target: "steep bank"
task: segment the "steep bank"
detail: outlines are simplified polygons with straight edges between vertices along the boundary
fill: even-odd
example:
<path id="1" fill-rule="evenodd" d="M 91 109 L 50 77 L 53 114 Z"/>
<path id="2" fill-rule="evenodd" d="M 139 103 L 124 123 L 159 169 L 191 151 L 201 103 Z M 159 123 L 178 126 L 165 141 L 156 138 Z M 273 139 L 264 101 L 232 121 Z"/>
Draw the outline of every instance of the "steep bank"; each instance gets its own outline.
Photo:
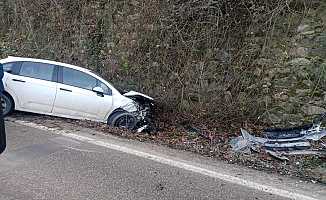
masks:
<path id="1" fill-rule="evenodd" d="M 164 3 L 156 0 L 146 1 L 137 0 L 129 1 L 89 1 L 63 2 L 40 0 L 36 1 L 26 0 L 5 0 L 0 3 L 1 9 L 0 56 L 4 57 L 8 55 L 27 56 L 57 60 L 87 67 L 97 71 L 120 88 L 137 89 L 153 96 L 165 105 L 166 110 L 188 114 L 190 119 L 208 119 L 220 122 L 228 121 L 271 124 L 298 123 L 307 117 L 324 111 L 323 77 L 325 64 L 325 2 L 296 0 L 274 3 L 268 0 L 261 0 L 233 2 L 225 1 L 169 1 Z"/>

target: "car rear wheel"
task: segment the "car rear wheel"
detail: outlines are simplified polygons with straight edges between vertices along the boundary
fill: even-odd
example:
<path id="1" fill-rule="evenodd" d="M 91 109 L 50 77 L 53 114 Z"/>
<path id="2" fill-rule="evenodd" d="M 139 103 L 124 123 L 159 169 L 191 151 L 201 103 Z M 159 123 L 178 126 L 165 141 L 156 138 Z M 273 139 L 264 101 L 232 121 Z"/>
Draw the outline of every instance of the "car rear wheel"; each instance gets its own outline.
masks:
<path id="1" fill-rule="evenodd" d="M 131 129 L 131 130 L 135 128 L 137 123 L 137 121 L 136 117 L 132 114 L 128 112 L 124 111 L 119 111 L 114 113 L 109 117 L 108 124 L 112 126 L 120 128 Z"/>
<path id="2" fill-rule="evenodd" d="M 12 99 L 6 94 L 5 94 L 1 96 L 1 103 L 3 114 L 3 116 L 7 116 L 8 115 L 12 112 L 14 108 L 14 104 Z"/>

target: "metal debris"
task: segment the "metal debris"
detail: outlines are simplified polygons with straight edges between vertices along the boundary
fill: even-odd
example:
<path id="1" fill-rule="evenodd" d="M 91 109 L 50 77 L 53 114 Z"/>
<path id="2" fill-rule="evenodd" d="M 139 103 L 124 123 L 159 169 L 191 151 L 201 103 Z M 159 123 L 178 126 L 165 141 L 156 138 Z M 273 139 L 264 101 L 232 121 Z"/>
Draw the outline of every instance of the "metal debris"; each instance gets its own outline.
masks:
<path id="1" fill-rule="evenodd" d="M 241 136 L 234 138 L 230 141 L 230 145 L 232 146 L 232 150 L 236 152 L 251 153 L 251 151 L 260 152 L 256 149 L 261 149 L 265 150 L 265 152 L 274 157 L 281 160 L 289 160 L 286 156 L 291 155 L 313 155 L 326 156 L 325 144 L 321 143 L 320 145 L 321 147 L 316 149 L 312 149 L 311 141 L 318 141 L 326 136 L 326 128 L 321 127 L 321 121 L 326 117 L 326 113 L 317 118 L 314 123 L 303 126 L 281 129 L 282 128 L 270 129 L 266 129 L 264 133 L 264 137 L 257 137 L 252 135 L 247 131 L 241 128 Z"/>
<path id="2" fill-rule="evenodd" d="M 278 152 L 267 150 L 266 149 L 266 153 L 267 153 L 273 157 L 274 157 L 280 160 L 285 161 L 289 161 L 289 158 L 285 156 Z"/>
<path id="3" fill-rule="evenodd" d="M 149 125 L 145 125 L 137 129 L 137 132 L 140 133 L 147 129 Z"/>

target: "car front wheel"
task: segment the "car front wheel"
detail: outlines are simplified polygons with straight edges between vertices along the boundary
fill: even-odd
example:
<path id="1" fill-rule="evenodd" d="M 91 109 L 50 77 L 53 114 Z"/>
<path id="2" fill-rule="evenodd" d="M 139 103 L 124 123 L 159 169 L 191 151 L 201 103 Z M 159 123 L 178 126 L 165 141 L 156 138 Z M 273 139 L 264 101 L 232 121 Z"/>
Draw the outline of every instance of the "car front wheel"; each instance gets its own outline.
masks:
<path id="1" fill-rule="evenodd" d="M 1 103 L 3 114 L 3 116 L 7 116 L 8 115 L 12 112 L 14 108 L 14 104 L 10 97 L 7 95 L 5 94 L 1 96 Z"/>
<path id="2" fill-rule="evenodd" d="M 114 112 L 110 117 L 108 121 L 108 124 L 115 127 L 129 129 L 131 130 L 135 128 L 137 123 L 137 118 L 132 114 L 128 112 L 124 111 Z"/>

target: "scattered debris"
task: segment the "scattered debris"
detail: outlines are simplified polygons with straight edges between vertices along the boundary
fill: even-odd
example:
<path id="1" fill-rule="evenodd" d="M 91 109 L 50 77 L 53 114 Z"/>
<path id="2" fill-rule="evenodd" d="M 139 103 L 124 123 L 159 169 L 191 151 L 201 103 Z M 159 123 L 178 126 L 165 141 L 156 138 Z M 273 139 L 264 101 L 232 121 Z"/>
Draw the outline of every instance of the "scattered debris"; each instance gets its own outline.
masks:
<path id="1" fill-rule="evenodd" d="M 290 160 L 285 156 L 290 155 L 313 155 L 326 156 L 326 151 L 325 144 L 321 143 L 319 147 L 312 149 L 311 141 L 318 141 L 322 138 L 326 136 L 326 128 L 321 127 L 322 120 L 326 117 L 326 112 L 313 122 L 315 123 L 302 126 L 295 127 L 289 128 L 283 128 L 265 129 L 264 133 L 264 137 L 255 137 L 245 130 L 241 129 L 242 136 L 236 137 L 238 138 L 233 138 L 230 142 L 233 151 L 238 152 L 249 153 L 252 151 L 258 152 L 257 149 L 262 149 L 271 156 L 281 160 Z"/>

